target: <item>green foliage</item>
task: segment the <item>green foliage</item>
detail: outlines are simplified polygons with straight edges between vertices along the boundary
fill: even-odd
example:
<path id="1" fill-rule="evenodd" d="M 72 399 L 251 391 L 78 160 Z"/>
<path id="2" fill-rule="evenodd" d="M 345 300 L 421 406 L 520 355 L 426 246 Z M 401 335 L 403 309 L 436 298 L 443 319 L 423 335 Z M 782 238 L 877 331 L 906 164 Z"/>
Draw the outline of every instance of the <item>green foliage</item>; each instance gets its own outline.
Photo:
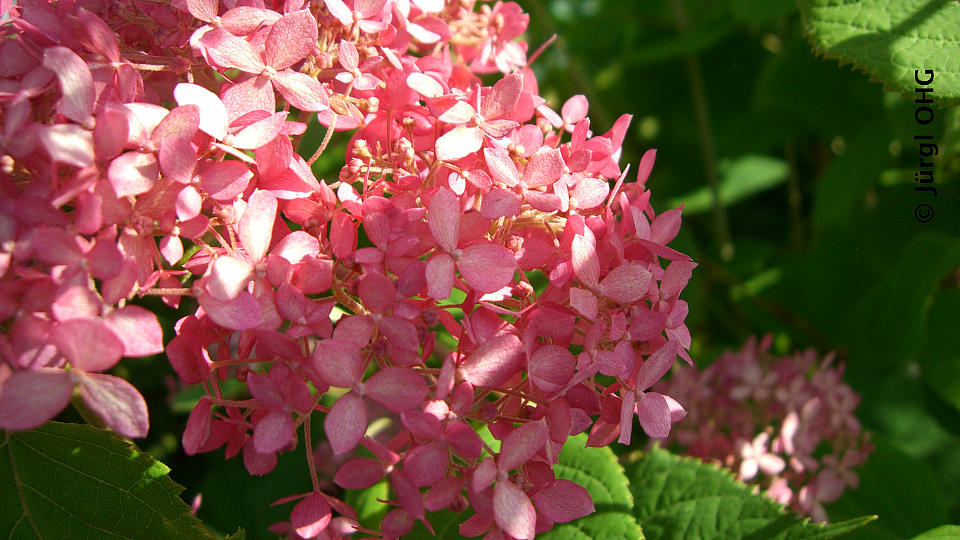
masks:
<path id="1" fill-rule="evenodd" d="M 554 540 L 566 539 L 602 538 L 632 540 L 644 537 L 640 528 L 631 514 L 634 507 L 633 499 L 625 473 L 609 447 L 600 448 L 586 447 L 586 436 L 582 434 L 568 440 L 559 456 L 560 463 L 555 467 L 557 477 L 573 481 L 587 489 L 593 501 L 596 512 L 569 523 L 558 524 L 549 532 L 537 537 Z"/>
<path id="2" fill-rule="evenodd" d="M 960 102 L 960 43 L 957 38 L 960 33 L 960 7 L 952 0 L 864 0 L 839 2 L 835 0 L 801 0 L 800 4 L 804 17 L 805 29 L 817 51 L 830 58 L 838 59 L 842 63 L 850 63 L 884 83 L 888 88 L 912 96 L 916 87 L 915 70 L 921 70 L 921 80 L 927 80 L 922 72 L 927 69 L 935 71 L 933 86 L 936 98 L 955 103 Z"/>
<path id="3" fill-rule="evenodd" d="M 832 538 L 859 528 L 873 520 L 876 516 L 864 516 L 852 520 L 826 525 L 816 524 L 786 511 L 782 506 L 737 481 L 729 471 L 692 458 L 676 456 L 657 446 L 629 465 L 627 470 L 634 499 L 637 520 L 641 523 L 648 538 Z"/>
<path id="4" fill-rule="evenodd" d="M 92 538 L 172 538 L 194 539 L 213 538 L 178 495 L 183 489 L 168 477 L 169 468 L 140 451 L 132 444 L 108 432 L 88 426 L 50 422 L 38 429 L 21 432 L 3 432 L 4 439 L 0 446 L 0 509 L 0 534 L 10 538 L 39 539 Z"/>
<path id="5" fill-rule="evenodd" d="M 831 517 L 836 519 L 863 514 L 867 512 L 877 514 L 879 519 L 852 535 L 850 539 L 877 540 L 907 538 L 947 521 L 947 511 L 944 492 L 939 488 L 935 475 L 928 465 L 884 443 L 879 443 L 864 467 L 858 472 L 860 479 L 859 489 L 848 492 L 830 508 Z"/>
<path id="6" fill-rule="evenodd" d="M 945 525 L 932 529 L 914 537 L 912 540 L 948 540 L 960 538 L 960 526 L 954 525 Z"/>
<path id="7" fill-rule="evenodd" d="M 728 206 L 762 191 L 780 185 L 787 179 L 788 165 L 782 160 L 762 155 L 747 155 L 721 163 L 719 167 L 722 177 L 719 187 L 719 198 L 722 206 Z M 712 195 L 708 187 L 705 186 L 687 195 L 673 200 L 668 203 L 669 208 L 684 205 L 684 215 L 692 215 L 708 211 L 711 207 Z"/>
<path id="8" fill-rule="evenodd" d="M 956 317 L 960 310 L 960 289 L 953 289 L 939 296 L 931 307 L 928 315 L 929 321 L 927 331 L 928 338 L 920 360 L 924 380 L 939 397 L 960 411 L 960 334 L 956 330 Z"/>

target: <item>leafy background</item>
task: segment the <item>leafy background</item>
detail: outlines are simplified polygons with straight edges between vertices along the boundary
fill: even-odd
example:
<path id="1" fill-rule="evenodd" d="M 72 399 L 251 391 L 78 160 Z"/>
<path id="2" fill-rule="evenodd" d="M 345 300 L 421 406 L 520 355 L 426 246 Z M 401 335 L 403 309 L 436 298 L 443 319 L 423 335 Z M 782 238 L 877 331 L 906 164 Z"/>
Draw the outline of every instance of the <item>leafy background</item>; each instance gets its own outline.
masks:
<path id="1" fill-rule="evenodd" d="M 657 147 L 657 162 L 650 180 L 654 207 L 662 210 L 685 203 L 684 225 L 674 245 L 700 264 L 683 297 L 689 302 L 693 360 L 703 367 L 725 349 L 740 347 L 748 335 L 774 334 L 776 353 L 813 346 L 823 353 L 834 350 L 846 364 L 846 381 L 863 396 L 859 414 L 877 449 L 860 473 L 861 487 L 827 508 L 834 522 L 874 513 L 880 518 L 850 535 L 861 538 L 909 538 L 939 526 L 923 538 L 948 538 L 958 532 L 947 524 L 960 522 L 960 336 L 955 321 L 960 309 L 960 112 L 944 107 L 959 89 L 948 70 L 960 62 L 952 37 L 960 35 L 960 7 L 948 0 L 837 2 L 818 0 L 711 0 L 520 0 L 532 18 L 527 37 L 533 49 L 556 33 L 559 37 L 534 64 L 542 93 L 557 107 L 573 93 L 588 96 L 593 129 L 603 133 L 622 112 L 634 115 L 621 162 L 637 163 L 645 150 Z M 229 533 L 243 526 L 250 538 L 260 538 L 271 523 L 288 518 L 289 507 L 269 507 L 277 497 L 310 489 L 301 449 L 281 456 L 277 470 L 264 478 L 248 477 L 239 459 L 225 461 L 221 452 L 187 458 L 179 447 L 179 435 L 198 393 L 177 388 L 167 361 L 159 358 L 125 360 L 115 371 L 133 380 L 151 403 L 151 434 L 139 447 L 170 467 L 169 477 L 185 487 L 184 500 L 203 494 L 198 516 L 216 533 Z M 673 517 L 643 511 L 651 492 L 638 487 L 640 469 L 670 475 L 672 457 L 659 450 L 639 459 L 634 449 L 614 447 L 607 463 L 594 456 L 598 479 L 597 508 L 629 529 L 636 518 L 650 539 Z M 913 135 L 931 134 L 939 145 L 936 198 L 912 190 L 919 157 Z M 933 86 L 938 107 L 931 126 L 916 125 L 910 82 L 913 69 L 938 69 Z M 867 21 L 871 31 L 857 33 L 849 15 L 831 8 L 862 5 L 888 15 L 885 25 L 900 37 L 885 41 L 878 20 Z M 766 519 L 748 532 L 786 534 L 799 524 L 750 506 Z M 331 150 L 314 168 L 330 179 L 342 162 L 344 140 L 335 138 Z M 143 303 L 161 315 L 168 340 L 178 313 L 150 300 Z M 718 492 L 702 495 L 722 506 L 728 477 L 707 472 Z M 583 538 L 592 525 L 583 522 L 555 532 L 557 538 Z M 379 511 L 373 491 L 354 503 L 372 520 Z M 914 219 L 915 205 L 929 201 L 937 214 L 930 223 Z M 725 531 L 719 523 L 695 524 L 704 536 Z M 706 504 L 698 499 L 674 501 L 676 510 Z M 851 65 L 852 57 L 866 49 L 871 55 Z M 915 50 L 910 44 L 946 35 Z M 712 184 L 719 194 L 720 209 L 713 207 Z"/>

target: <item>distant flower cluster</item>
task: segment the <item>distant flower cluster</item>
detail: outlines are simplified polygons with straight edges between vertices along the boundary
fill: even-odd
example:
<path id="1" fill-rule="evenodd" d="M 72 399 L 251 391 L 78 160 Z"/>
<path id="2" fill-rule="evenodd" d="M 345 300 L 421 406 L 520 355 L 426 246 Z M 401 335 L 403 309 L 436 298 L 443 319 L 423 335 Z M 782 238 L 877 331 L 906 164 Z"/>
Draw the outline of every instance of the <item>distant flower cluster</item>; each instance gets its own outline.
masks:
<path id="1" fill-rule="evenodd" d="M 860 397 L 841 380 L 843 367 L 834 364 L 832 354 L 820 361 L 813 349 L 779 358 L 768 353 L 773 338 L 769 336 L 758 344 L 752 337 L 740 352 L 727 352 L 704 370 L 676 369 L 670 380 L 659 383 L 656 388 L 675 397 L 688 409 L 687 420 L 671 433 L 669 440 L 682 446 L 686 454 L 716 462 L 735 471 L 742 481 L 761 487 L 769 497 L 819 521 L 828 519 L 822 504 L 836 501 L 846 489 L 858 487 L 858 478 L 853 469 L 863 464 L 872 450 L 867 433 L 862 431 L 854 413 Z"/>
<path id="2" fill-rule="evenodd" d="M 126 2 L 25 0 L 0 4 L 9 17 L 0 28 L 0 294 L 0 429 L 31 429 L 58 415 L 77 390 L 87 409 L 122 436 L 143 437 L 149 428 L 146 402 L 128 381 L 104 373 L 124 358 L 164 352 L 183 383 L 205 388 L 181 438 L 187 454 L 224 449 L 228 459 L 240 454 L 249 473 L 263 475 L 275 468 L 278 454 L 305 444 L 314 490 L 279 500 L 295 503 L 288 521 L 272 528 L 293 538 L 338 538 L 358 531 L 357 512 L 322 486 L 312 448 L 321 442 L 343 460 L 332 479 L 342 489 L 363 489 L 387 478 L 394 507 L 380 525 L 384 537 L 399 537 L 438 509 L 471 510 L 460 526 L 461 535 L 524 539 L 594 511 L 586 489 L 553 473 L 558 453 L 570 436 L 589 431 L 589 444 L 630 443 L 634 416 L 648 436 L 663 438 L 685 413 L 676 400 L 651 388 L 690 347 L 686 302 L 679 298 L 696 264 L 668 246 L 681 225 L 680 208 L 656 214 L 645 186 L 656 154 L 644 154 L 633 183 L 618 163 L 631 116 L 624 115 L 603 135 L 592 131 L 585 96 L 573 96 L 556 110 L 540 96 L 524 42 L 528 16 L 512 1 L 475 6 L 474 0 L 141 0 Z M 351 132 L 345 164 L 332 182 L 316 179 L 312 166 L 336 131 Z M 195 311 L 179 320 L 167 344 L 155 314 L 129 302 L 147 294 L 174 308 L 188 297 Z M 385 442 L 366 436 L 367 427 L 381 415 L 392 419 L 396 434 Z M 302 145 L 310 122 L 327 135 L 317 149 Z M 483 425 L 502 443 L 493 451 L 476 432 Z M 227 379 L 242 381 L 249 393 L 224 395 Z M 456 338 L 454 351 L 438 344 L 438 331 Z M 477 74 L 503 73 L 493 86 L 485 86 Z M 360 445 L 374 457 L 354 457 Z"/>

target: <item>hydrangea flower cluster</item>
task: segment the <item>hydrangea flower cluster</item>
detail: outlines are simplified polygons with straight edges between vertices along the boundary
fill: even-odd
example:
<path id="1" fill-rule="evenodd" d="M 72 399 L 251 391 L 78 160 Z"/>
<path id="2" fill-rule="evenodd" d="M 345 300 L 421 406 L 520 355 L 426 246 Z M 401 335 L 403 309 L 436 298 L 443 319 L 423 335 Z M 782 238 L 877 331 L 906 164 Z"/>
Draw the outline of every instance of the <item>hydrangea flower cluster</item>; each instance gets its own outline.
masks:
<path id="1" fill-rule="evenodd" d="M 702 459 L 715 461 L 736 472 L 740 480 L 763 488 L 769 497 L 817 521 L 827 521 L 823 504 L 837 500 L 847 487 L 858 488 L 858 475 L 852 470 L 863 464 L 872 450 L 867 432 L 863 431 L 854 413 L 860 397 L 842 381 L 843 365 L 835 365 L 833 353 L 820 360 L 813 349 L 777 358 L 769 352 L 773 336 L 767 336 L 759 343 L 752 337 L 739 352 L 727 352 L 704 370 L 677 369 L 669 380 L 661 381 L 655 388 L 679 399 L 688 409 L 688 419 L 670 434 L 669 441 L 683 446 L 685 453 Z"/>
<path id="2" fill-rule="evenodd" d="M 655 214 L 645 185 L 656 154 L 642 156 L 635 184 L 618 164 L 631 116 L 623 115 L 606 134 L 592 132 L 585 97 L 573 96 L 556 111 L 539 94 L 522 34 L 529 19 L 514 2 L 476 5 L 474 0 L 139 0 L 132 2 L 25 0 L 0 4 L 10 18 L 0 29 L 0 322 L 0 429 L 30 429 L 56 416 L 77 392 L 86 407 L 122 436 L 143 437 L 149 428 L 146 404 L 134 386 L 105 372 L 122 358 L 165 353 L 182 382 L 207 390 L 190 415 L 182 441 L 187 454 L 223 449 L 257 476 L 273 470 L 279 454 L 304 446 L 314 489 L 277 502 L 294 503 L 289 520 L 273 529 L 292 538 L 336 538 L 358 531 L 355 511 L 321 484 L 314 449 L 321 440 L 342 460 L 332 479 L 342 489 L 363 489 L 387 478 L 395 506 L 381 523 L 383 537 L 400 537 L 431 510 L 472 508 L 460 527 L 462 535 L 523 539 L 594 511 L 585 488 L 554 476 L 553 464 L 568 437 L 587 431 L 591 446 L 630 442 L 634 415 L 648 436 L 664 438 L 685 412 L 668 394 L 649 390 L 691 345 L 682 292 L 696 264 L 667 246 L 681 227 L 680 208 Z M 186 296 L 196 300 L 196 312 L 180 319 L 167 345 L 154 314 L 130 302 L 151 294 L 176 308 Z M 351 132 L 344 168 L 332 182 L 317 180 L 311 167 L 336 131 Z M 366 436 L 368 425 L 384 415 L 396 426 L 388 441 Z M 300 145 L 311 122 L 327 134 L 317 149 Z M 483 425 L 502 443 L 496 452 L 476 433 Z M 249 394 L 224 394 L 228 378 L 243 382 Z M 452 351 L 437 341 L 439 331 L 457 339 Z M 478 75 L 502 73 L 490 87 Z"/>

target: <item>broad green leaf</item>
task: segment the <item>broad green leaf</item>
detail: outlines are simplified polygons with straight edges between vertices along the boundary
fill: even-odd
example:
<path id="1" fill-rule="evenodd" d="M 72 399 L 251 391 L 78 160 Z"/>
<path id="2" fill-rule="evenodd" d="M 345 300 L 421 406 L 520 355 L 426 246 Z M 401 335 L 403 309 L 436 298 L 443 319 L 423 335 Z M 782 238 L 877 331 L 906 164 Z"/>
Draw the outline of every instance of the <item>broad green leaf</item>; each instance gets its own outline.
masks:
<path id="1" fill-rule="evenodd" d="M 944 525 L 925 532 L 914 537 L 912 540 L 950 540 L 960 538 L 960 526 L 954 525 Z"/>
<path id="2" fill-rule="evenodd" d="M 0 535 L 10 538 L 37 539 L 98 538 L 173 538 L 196 539 L 213 538 L 178 495 L 184 489 L 168 478 L 169 468 L 138 450 L 134 445 L 108 432 L 85 425 L 50 422 L 36 430 L 4 433 L 0 446 Z"/>
<path id="3" fill-rule="evenodd" d="M 835 537 L 868 523 L 875 516 L 864 516 L 854 520 L 826 525 L 812 523 L 807 519 L 788 512 L 781 505 L 761 494 L 753 493 L 751 488 L 740 482 L 728 471 L 692 458 L 678 456 L 655 446 L 651 451 L 628 465 L 627 472 L 634 497 L 636 517 L 648 538 L 763 538 L 828 538 Z"/>
<path id="4" fill-rule="evenodd" d="M 709 28 L 684 36 L 670 37 L 658 42 L 649 44 L 625 57 L 625 63 L 631 67 L 642 66 L 667 61 L 675 61 L 687 54 L 696 53 L 709 48 L 730 35 L 735 28 L 731 25 L 724 25 Z"/>
<path id="5" fill-rule="evenodd" d="M 826 168 L 816 181 L 816 189 L 814 197 L 813 222 L 814 229 L 820 230 L 849 219 L 850 213 L 865 204 L 865 193 L 878 182 L 884 167 L 884 161 L 878 158 L 886 153 L 891 136 L 883 121 L 875 121 L 848 139 L 843 154 L 832 158 Z"/>
<path id="6" fill-rule="evenodd" d="M 854 340 L 851 344 L 851 366 L 863 370 L 902 365 L 922 346 L 927 313 L 934 294 L 943 279 L 960 264 L 960 242 L 957 238 L 939 233 L 920 233 L 907 243 L 898 259 L 892 261 L 888 270 L 877 279 L 869 292 L 853 311 Z"/>
<path id="7" fill-rule="evenodd" d="M 555 525 L 552 530 L 537 537 L 551 540 L 566 539 L 587 539 L 596 538 L 633 540 L 644 537 L 639 526 L 632 516 L 633 500 L 624 471 L 609 447 L 597 448 L 585 446 L 587 437 L 582 434 L 568 440 L 559 456 L 559 463 L 554 467 L 557 477 L 573 481 L 587 489 L 593 501 L 596 512 L 569 523 Z"/>
<path id="8" fill-rule="evenodd" d="M 935 300 L 928 315 L 927 342 L 919 358 L 925 383 L 943 400 L 960 410 L 960 334 L 956 330 L 956 318 L 960 310 L 960 289 L 955 288 L 942 292 Z"/>
<path id="9" fill-rule="evenodd" d="M 934 70 L 932 86 L 934 101 L 939 105 L 960 102 L 960 41 L 956 40 L 960 32 L 960 7 L 956 2 L 948 0 L 801 0 L 800 5 L 803 14 L 805 31 L 817 52 L 841 62 L 852 64 L 889 88 L 913 97 L 917 83 L 914 70 L 921 70 L 920 80 L 925 80 L 923 70 Z"/>
<path id="10" fill-rule="evenodd" d="M 776 21 L 777 19 L 786 15 L 796 8 L 794 0 L 769 0 L 762 2 L 757 2 L 750 0 L 730 0 L 729 4 L 731 12 L 736 17 L 752 26 L 757 27 Z"/>
<path id="11" fill-rule="evenodd" d="M 728 206 L 752 195 L 780 184 L 786 180 L 788 172 L 787 164 L 779 159 L 763 155 L 747 155 L 733 160 L 721 162 L 720 169 L 722 177 L 719 189 L 719 197 L 722 206 Z M 708 211 L 712 207 L 709 187 L 703 187 L 682 197 L 670 201 L 667 207 L 675 207 L 684 204 L 684 216 Z"/>

